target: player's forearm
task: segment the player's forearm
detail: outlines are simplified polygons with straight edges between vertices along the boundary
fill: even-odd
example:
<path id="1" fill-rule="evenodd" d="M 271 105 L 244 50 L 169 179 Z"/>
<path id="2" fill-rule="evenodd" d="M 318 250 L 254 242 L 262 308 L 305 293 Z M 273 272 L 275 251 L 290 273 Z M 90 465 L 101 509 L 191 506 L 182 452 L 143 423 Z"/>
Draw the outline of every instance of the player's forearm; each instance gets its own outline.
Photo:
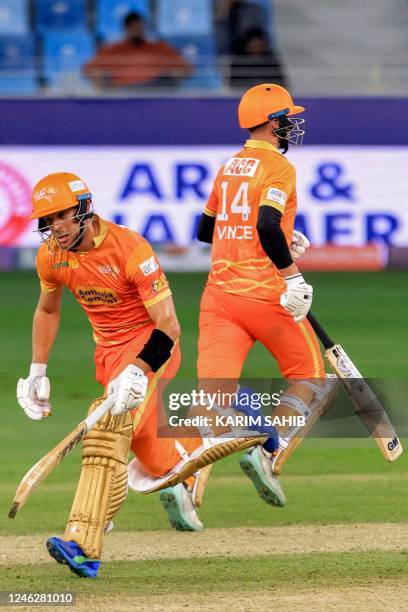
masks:
<path id="1" fill-rule="evenodd" d="M 60 318 L 60 313 L 58 312 L 49 313 L 38 307 L 35 312 L 33 321 L 32 344 L 33 342 L 32 359 L 32 363 L 48 363 L 48 358 L 56 337 L 58 330 Z"/>
<path id="2" fill-rule="evenodd" d="M 215 217 L 212 217 L 203 213 L 199 222 L 197 230 L 197 239 L 202 242 L 211 244 L 213 240 L 213 236 L 215 225 Z"/>
<path id="3" fill-rule="evenodd" d="M 298 273 L 298 269 L 292 258 L 288 243 L 280 225 L 280 221 L 282 216 L 280 212 L 273 208 L 268 206 L 261 206 L 259 212 L 257 227 L 258 236 L 262 247 L 267 255 L 282 274 L 285 276 Z"/>
<path id="4" fill-rule="evenodd" d="M 139 367 L 146 373 L 151 370 L 157 371 L 166 360 L 170 357 L 174 344 L 180 335 L 181 331 L 171 296 L 148 308 L 149 315 L 154 323 L 155 327 L 149 339 L 142 350 L 137 356 L 135 364 Z"/>
<path id="5" fill-rule="evenodd" d="M 167 317 L 159 318 L 155 321 L 155 325 L 156 329 L 160 330 L 173 340 L 173 342 L 177 340 L 180 336 L 181 330 L 179 323 L 176 316 L 169 316 Z"/>

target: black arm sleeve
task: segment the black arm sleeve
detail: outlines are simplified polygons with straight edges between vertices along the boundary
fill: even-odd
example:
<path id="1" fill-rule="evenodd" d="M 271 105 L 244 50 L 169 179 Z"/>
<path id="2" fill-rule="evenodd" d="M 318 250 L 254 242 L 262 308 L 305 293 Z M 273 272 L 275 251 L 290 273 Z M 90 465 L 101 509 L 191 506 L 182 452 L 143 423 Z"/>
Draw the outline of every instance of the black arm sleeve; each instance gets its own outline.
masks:
<path id="1" fill-rule="evenodd" d="M 212 243 L 215 224 L 215 217 L 210 216 L 203 213 L 199 222 L 197 230 L 197 238 L 199 241 L 211 244 Z"/>
<path id="2" fill-rule="evenodd" d="M 276 209 L 271 206 L 260 206 L 258 215 L 257 228 L 258 235 L 263 249 L 272 262 L 279 270 L 290 266 L 293 262 L 287 241 L 280 225 L 282 214 Z"/>

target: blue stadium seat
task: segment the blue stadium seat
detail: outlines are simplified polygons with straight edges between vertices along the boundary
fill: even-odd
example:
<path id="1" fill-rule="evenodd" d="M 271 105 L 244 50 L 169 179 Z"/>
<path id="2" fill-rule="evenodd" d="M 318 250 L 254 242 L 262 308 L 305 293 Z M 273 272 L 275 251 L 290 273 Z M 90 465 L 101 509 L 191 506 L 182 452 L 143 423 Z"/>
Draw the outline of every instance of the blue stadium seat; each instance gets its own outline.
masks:
<path id="1" fill-rule="evenodd" d="M 0 0 L 0 34 L 24 34 L 29 32 L 28 11 L 28 0 Z"/>
<path id="2" fill-rule="evenodd" d="M 181 52 L 188 62 L 195 67 L 193 75 L 186 80 L 183 85 L 184 88 L 196 88 L 217 89 L 221 87 L 222 81 L 216 67 L 216 51 L 214 38 L 212 36 L 204 37 L 167 37 L 166 41 Z"/>
<path id="3" fill-rule="evenodd" d="M 157 30 L 159 35 L 167 38 L 177 36 L 207 36 L 213 33 L 213 13 L 211 0 L 158 0 L 157 7 Z"/>
<path id="4" fill-rule="evenodd" d="M 85 29 L 87 25 L 86 20 L 86 0 L 35 0 L 35 18 L 36 28 L 40 33 L 44 34 L 49 31 L 58 30 L 64 30 Z"/>
<path id="5" fill-rule="evenodd" d="M 33 95 L 38 89 L 35 50 L 35 41 L 31 34 L 24 35 L 12 35 L 0 36 L 0 91 L 1 95 Z"/>
<path id="6" fill-rule="evenodd" d="M 67 79 L 71 82 L 80 83 L 82 76 L 81 69 L 84 63 L 90 59 L 95 53 L 96 47 L 94 39 L 90 33 L 86 31 L 76 31 L 66 33 L 50 32 L 44 36 L 43 43 L 43 53 L 44 75 L 50 87 L 63 89 Z"/>
<path id="7" fill-rule="evenodd" d="M 99 0 L 99 5 L 97 17 L 97 24 L 96 28 L 99 35 L 106 41 L 113 41 L 122 38 L 124 33 L 123 24 L 123 19 L 129 12 L 133 11 L 139 13 L 146 21 L 147 28 L 151 19 L 151 13 L 150 0 Z"/>

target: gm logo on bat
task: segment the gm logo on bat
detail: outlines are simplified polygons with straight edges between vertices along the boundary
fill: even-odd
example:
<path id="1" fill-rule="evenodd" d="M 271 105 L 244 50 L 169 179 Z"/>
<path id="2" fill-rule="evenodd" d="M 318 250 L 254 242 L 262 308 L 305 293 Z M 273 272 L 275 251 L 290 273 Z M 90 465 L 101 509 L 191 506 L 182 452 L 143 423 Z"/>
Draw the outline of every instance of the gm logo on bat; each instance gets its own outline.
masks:
<path id="1" fill-rule="evenodd" d="M 389 451 L 391 451 L 395 449 L 400 443 L 397 437 L 395 437 L 388 443 L 387 447 Z"/>

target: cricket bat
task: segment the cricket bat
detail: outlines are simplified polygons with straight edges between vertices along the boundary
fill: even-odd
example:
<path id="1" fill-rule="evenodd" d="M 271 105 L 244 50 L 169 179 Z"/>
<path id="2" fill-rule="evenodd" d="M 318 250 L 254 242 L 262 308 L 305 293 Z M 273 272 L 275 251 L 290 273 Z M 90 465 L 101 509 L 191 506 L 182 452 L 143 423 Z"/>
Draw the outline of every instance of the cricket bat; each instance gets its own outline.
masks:
<path id="1" fill-rule="evenodd" d="M 312 314 L 308 313 L 307 318 L 325 349 L 325 355 L 331 367 L 342 383 L 356 408 L 356 412 L 375 440 L 385 460 L 392 462 L 399 458 L 403 451 L 401 442 L 382 404 L 340 344 L 335 344 Z"/>
<path id="2" fill-rule="evenodd" d="M 8 515 L 10 518 L 14 518 L 19 510 L 24 504 L 30 495 L 37 487 L 73 449 L 106 413 L 113 405 L 114 401 L 112 396 L 108 396 L 96 409 L 56 446 L 41 459 L 25 474 L 18 487 Z"/>

